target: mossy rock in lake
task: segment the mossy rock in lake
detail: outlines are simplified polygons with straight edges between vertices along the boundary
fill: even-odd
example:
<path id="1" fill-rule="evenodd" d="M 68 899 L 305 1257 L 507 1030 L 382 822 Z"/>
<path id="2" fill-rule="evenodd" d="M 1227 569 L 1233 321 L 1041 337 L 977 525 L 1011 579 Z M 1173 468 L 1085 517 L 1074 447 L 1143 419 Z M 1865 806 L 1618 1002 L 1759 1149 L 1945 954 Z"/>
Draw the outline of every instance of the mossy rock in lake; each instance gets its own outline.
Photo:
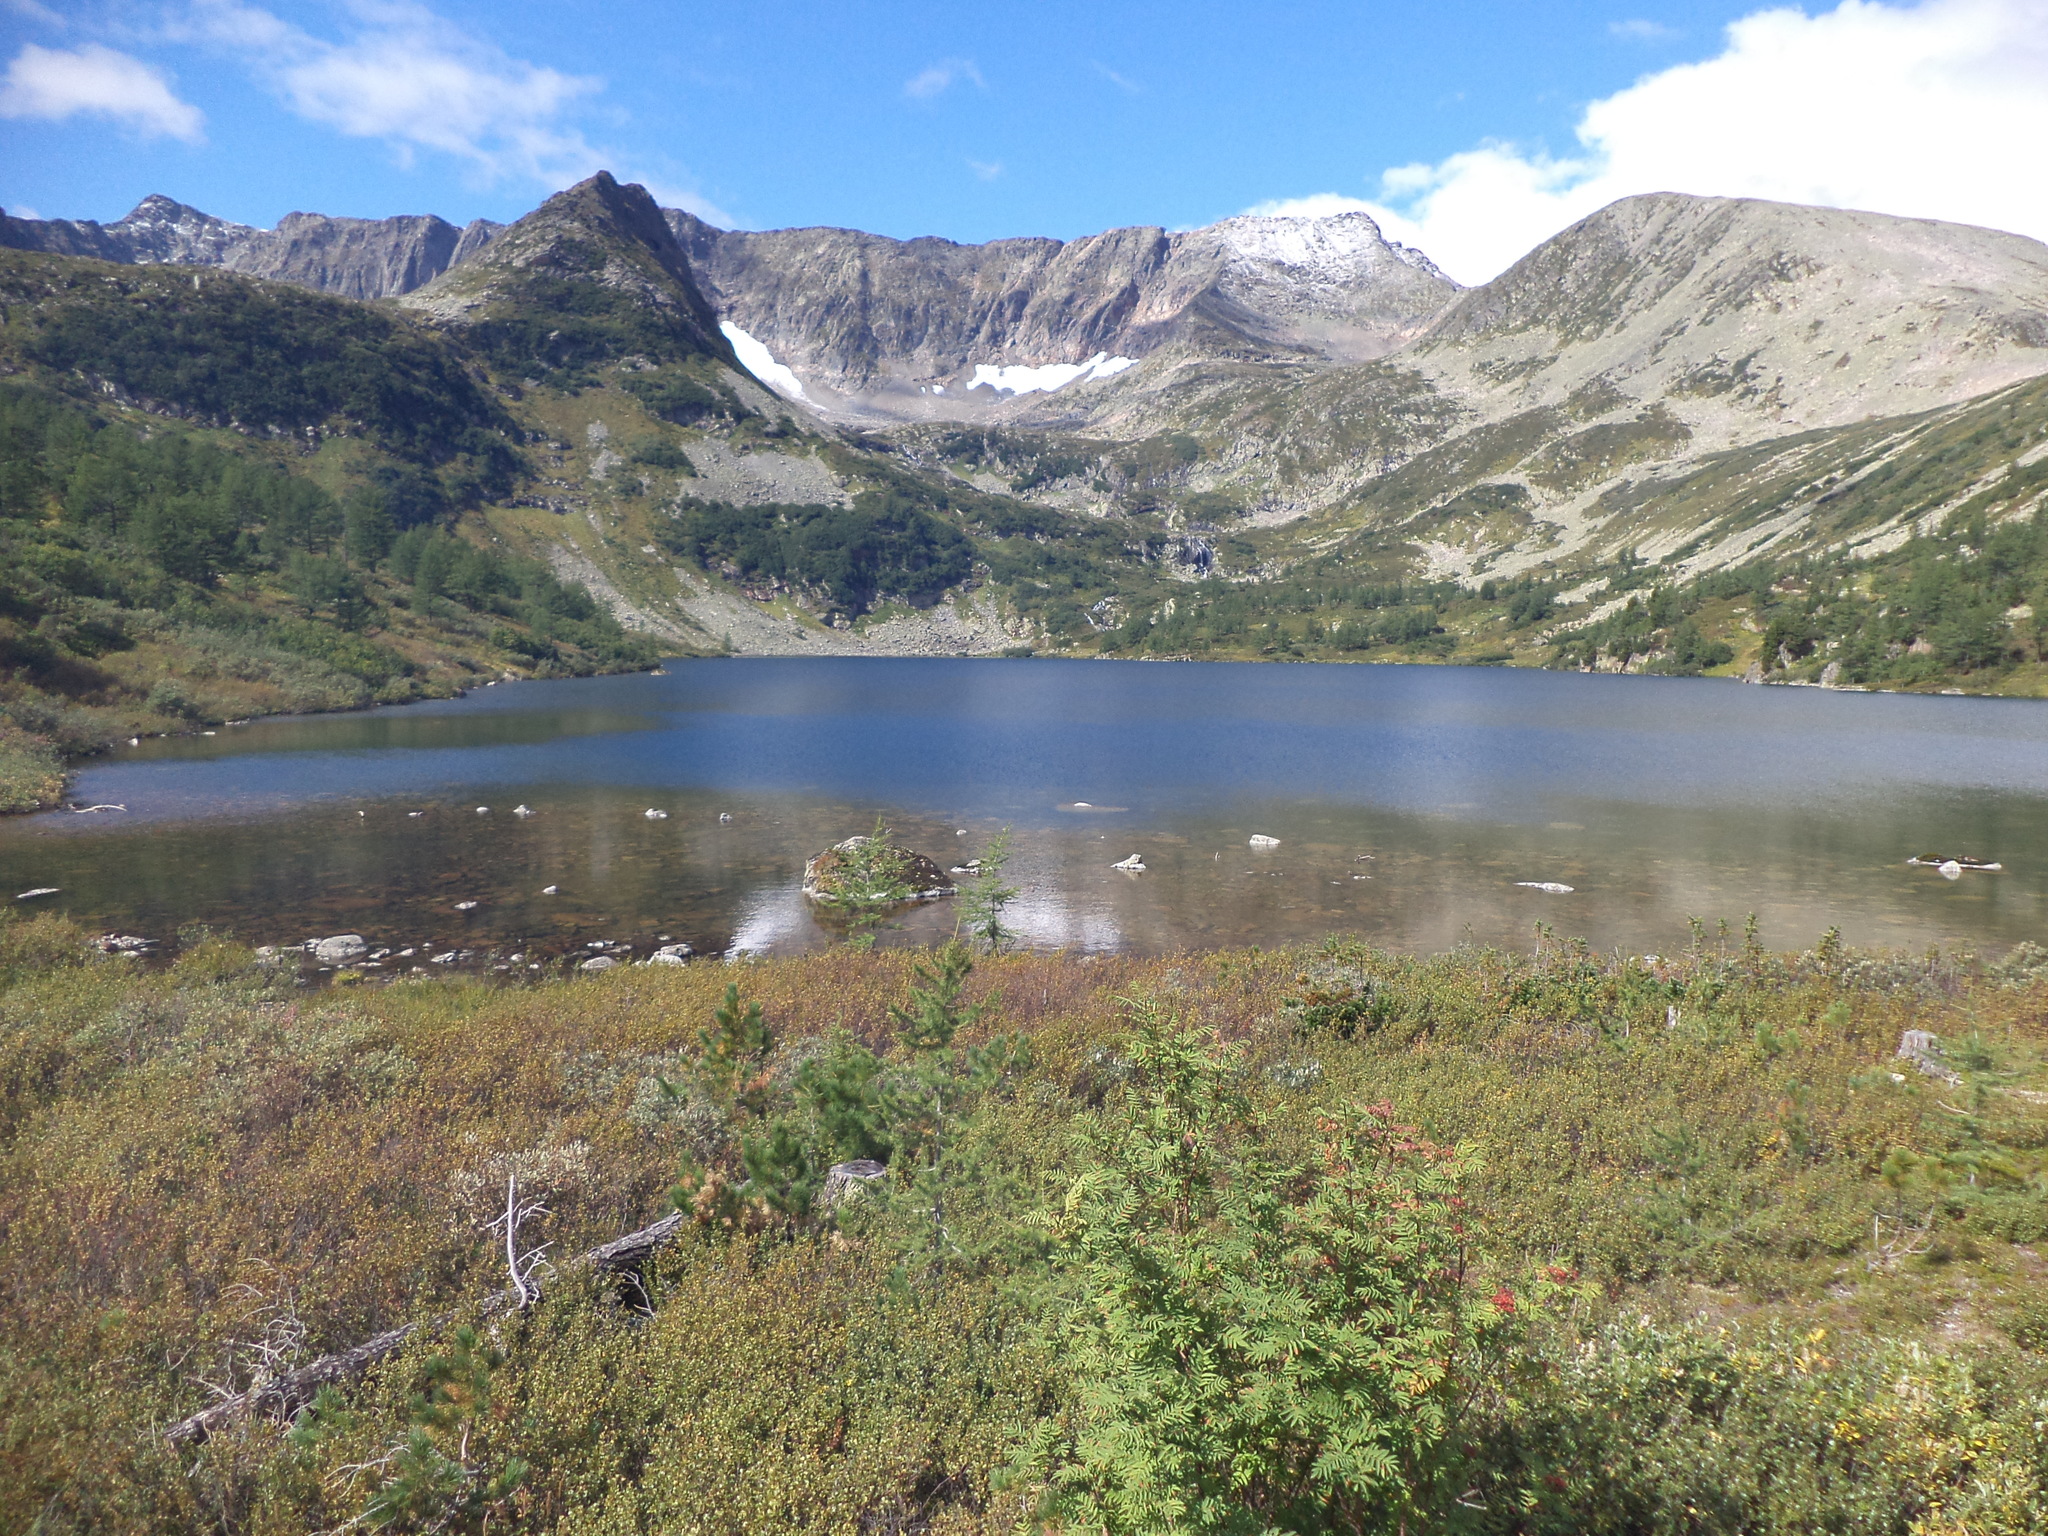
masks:
<path id="1" fill-rule="evenodd" d="M 931 900 L 956 893 L 944 871 L 927 857 L 883 839 L 864 835 L 852 837 L 814 856 L 805 866 L 802 889 L 805 896 L 816 902 L 832 905 L 894 904 Z"/>

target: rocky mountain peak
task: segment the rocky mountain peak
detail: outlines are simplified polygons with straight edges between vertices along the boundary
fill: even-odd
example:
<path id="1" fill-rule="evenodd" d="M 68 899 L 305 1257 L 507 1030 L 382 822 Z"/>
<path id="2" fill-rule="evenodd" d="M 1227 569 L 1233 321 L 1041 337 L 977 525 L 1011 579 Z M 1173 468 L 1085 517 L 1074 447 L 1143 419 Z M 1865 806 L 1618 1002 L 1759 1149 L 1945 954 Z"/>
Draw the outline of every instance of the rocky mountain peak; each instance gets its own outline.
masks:
<path id="1" fill-rule="evenodd" d="M 1390 258 L 1456 287 L 1421 251 L 1387 240 L 1376 220 L 1362 210 L 1323 216 L 1239 215 L 1193 232 L 1213 236 L 1242 261 L 1287 269 L 1314 281 L 1337 282 L 1354 280 Z"/>
<path id="2" fill-rule="evenodd" d="M 401 300 L 404 305 L 447 322 L 508 324 L 539 335 L 551 322 L 557 329 L 537 346 L 575 352 L 583 363 L 640 354 L 659 362 L 704 352 L 733 367 L 738 365 L 670 224 L 645 188 L 600 172 L 549 200 L 495 236 L 480 251 Z M 556 357 L 550 367 L 581 366 Z"/>

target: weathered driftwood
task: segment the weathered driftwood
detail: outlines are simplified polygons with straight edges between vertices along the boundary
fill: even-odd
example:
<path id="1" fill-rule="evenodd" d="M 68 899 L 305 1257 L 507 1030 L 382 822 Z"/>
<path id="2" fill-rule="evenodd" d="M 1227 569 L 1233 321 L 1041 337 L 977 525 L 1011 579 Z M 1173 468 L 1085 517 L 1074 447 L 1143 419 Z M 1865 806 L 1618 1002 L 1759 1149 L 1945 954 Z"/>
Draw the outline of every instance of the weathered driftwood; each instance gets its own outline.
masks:
<path id="1" fill-rule="evenodd" d="M 310 1404 L 322 1386 L 338 1385 L 359 1378 L 372 1366 L 396 1353 L 417 1331 L 442 1326 L 458 1314 L 446 1313 L 422 1322 L 409 1323 L 378 1334 L 346 1350 L 328 1354 L 213 1405 L 168 1427 L 165 1437 L 175 1444 L 199 1444 L 226 1425 L 257 1413 L 270 1413 L 284 1419 Z M 683 1228 L 688 1218 L 678 1211 L 642 1229 L 594 1248 L 572 1260 L 569 1267 L 607 1272 L 634 1271 Z M 509 1288 L 485 1299 L 480 1309 L 485 1317 L 518 1309 L 519 1293 Z"/>

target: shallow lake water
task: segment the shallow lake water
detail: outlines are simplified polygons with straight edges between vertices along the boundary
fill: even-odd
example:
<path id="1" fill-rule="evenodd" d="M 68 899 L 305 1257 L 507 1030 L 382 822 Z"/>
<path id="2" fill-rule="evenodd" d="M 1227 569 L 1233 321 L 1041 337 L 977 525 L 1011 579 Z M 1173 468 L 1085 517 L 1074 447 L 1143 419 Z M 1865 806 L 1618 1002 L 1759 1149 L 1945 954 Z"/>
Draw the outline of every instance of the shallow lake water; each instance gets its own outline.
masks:
<path id="1" fill-rule="evenodd" d="M 675 661 L 665 674 L 495 686 L 458 700 L 350 715 L 260 721 L 209 735 L 149 741 L 84 767 L 72 799 L 127 809 L 0 820 L 0 900 L 32 887 L 89 926 L 165 939 L 198 922 L 267 944 L 350 930 L 390 948 L 559 951 L 597 939 L 687 941 L 701 952 L 794 951 L 831 942 L 797 889 L 806 857 L 884 816 L 905 842 L 949 866 L 1014 828 L 1012 924 L 1032 946 L 1159 951 L 1357 935 L 1379 945 L 1431 951 L 1466 941 L 1526 946 L 1538 921 L 1604 949 L 1658 950 L 1685 942 L 1689 915 L 1736 928 L 1754 910 L 1767 945 L 1808 946 L 1831 925 L 1856 944 L 2002 949 L 2048 928 L 2048 706 L 2027 701 L 1834 693 L 1707 681 L 1431 667 L 955 660 L 795 659 Z M 884 941 L 921 941 L 952 929 L 950 901 L 903 914 Z M 1924 851 L 2000 860 L 2004 870 L 1949 879 L 1905 860 Z M 1144 874 L 1109 867 L 1135 852 Z"/>

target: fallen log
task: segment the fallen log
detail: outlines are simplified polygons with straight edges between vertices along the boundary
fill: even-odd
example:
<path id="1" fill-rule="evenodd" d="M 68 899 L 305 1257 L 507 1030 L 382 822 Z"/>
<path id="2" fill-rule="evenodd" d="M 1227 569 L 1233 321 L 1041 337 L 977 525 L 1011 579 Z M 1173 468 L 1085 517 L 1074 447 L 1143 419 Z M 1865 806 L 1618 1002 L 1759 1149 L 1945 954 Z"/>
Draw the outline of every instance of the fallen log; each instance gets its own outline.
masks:
<path id="1" fill-rule="evenodd" d="M 358 1379 L 374 1365 L 396 1353 L 418 1330 L 439 1327 L 459 1315 L 452 1312 L 384 1331 L 348 1349 L 322 1356 L 306 1365 L 258 1383 L 170 1426 L 164 1434 L 173 1445 L 198 1444 L 231 1423 L 263 1411 L 284 1420 L 310 1404 L 321 1388 Z M 672 1239 L 688 1222 L 686 1213 L 676 1212 L 644 1228 L 587 1251 L 570 1261 L 570 1268 L 612 1272 L 636 1271 L 664 1244 Z M 480 1310 L 485 1317 L 518 1309 L 519 1298 L 516 1290 L 506 1289 L 484 1299 Z"/>

